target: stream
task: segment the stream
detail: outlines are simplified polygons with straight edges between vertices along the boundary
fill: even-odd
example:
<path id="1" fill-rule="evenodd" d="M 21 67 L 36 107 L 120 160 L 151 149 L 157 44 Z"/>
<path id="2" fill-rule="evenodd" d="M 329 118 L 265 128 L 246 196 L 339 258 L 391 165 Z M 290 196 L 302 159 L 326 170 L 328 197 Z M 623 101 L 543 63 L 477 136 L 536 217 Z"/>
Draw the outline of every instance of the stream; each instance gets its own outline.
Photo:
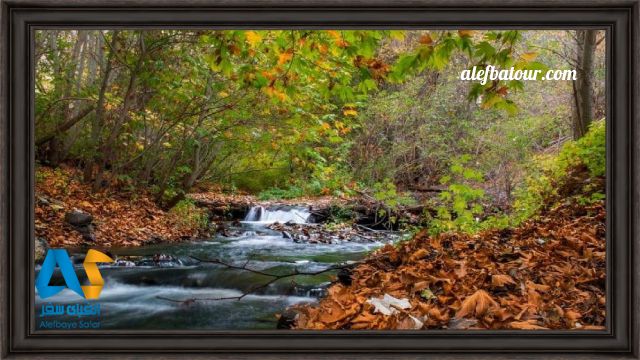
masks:
<path id="1" fill-rule="evenodd" d="M 91 302 L 100 303 L 99 329 L 202 329 L 221 330 L 276 329 L 276 315 L 291 305 L 316 302 L 324 294 L 334 272 L 328 272 L 314 276 L 299 275 L 282 279 L 239 300 L 201 300 L 185 303 L 189 299 L 215 299 L 239 296 L 269 281 L 270 277 L 239 269 L 231 269 L 222 265 L 202 262 L 192 259 L 219 259 L 227 263 L 269 273 L 287 274 L 294 271 L 313 272 L 325 269 L 335 264 L 359 260 L 385 243 L 341 241 L 331 244 L 298 243 L 266 227 L 273 222 L 306 224 L 311 215 L 305 208 L 293 206 L 253 207 L 242 221 L 228 224 L 229 237 L 219 235 L 212 238 L 180 243 L 168 243 L 130 248 L 111 248 L 109 252 L 117 258 L 116 263 L 99 265 L 105 284 L 99 299 Z M 71 290 L 65 289 L 56 295 L 43 299 L 36 295 L 36 327 L 41 328 L 39 315 L 42 307 L 48 303 L 66 305 L 87 302 Z M 69 250 L 76 272 L 82 284 L 88 283 L 82 265 L 84 251 Z M 57 269 L 51 281 L 52 285 L 64 285 L 62 277 Z M 58 320 L 73 320 L 73 316 L 59 315 Z M 36 269 L 36 277 L 40 268 L 39 264 Z M 396 239 L 390 236 L 389 241 Z"/>

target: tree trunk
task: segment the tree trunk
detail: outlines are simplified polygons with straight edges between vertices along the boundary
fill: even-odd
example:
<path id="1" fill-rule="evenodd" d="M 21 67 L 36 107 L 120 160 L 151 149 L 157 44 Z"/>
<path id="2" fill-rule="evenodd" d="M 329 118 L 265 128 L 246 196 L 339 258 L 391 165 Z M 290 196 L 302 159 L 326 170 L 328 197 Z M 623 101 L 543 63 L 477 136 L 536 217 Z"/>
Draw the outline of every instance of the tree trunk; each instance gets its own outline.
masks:
<path id="1" fill-rule="evenodd" d="M 146 55 L 145 53 L 144 32 L 139 32 L 139 39 L 140 54 L 134 68 L 130 70 L 130 74 L 127 88 L 124 95 L 123 102 L 115 122 L 111 128 L 109 135 L 104 143 L 99 147 L 102 159 L 98 163 L 97 172 L 93 187 L 94 191 L 102 187 L 102 177 L 103 173 L 113 162 L 116 157 L 118 147 L 116 143 L 123 126 L 129 119 L 129 111 L 132 105 L 137 84 L 138 77 L 141 70 Z"/>
<path id="2" fill-rule="evenodd" d="M 112 69 L 112 65 L 113 51 L 110 49 L 106 62 L 104 71 L 102 75 L 102 81 L 96 106 L 96 111 L 91 128 L 91 134 L 90 143 L 92 150 L 85 163 L 83 178 L 86 183 L 93 181 L 93 169 L 97 159 L 97 152 L 100 142 L 100 137 L 104 123 L 104 114 L 105 96 L 109 81 L 110 76 Z M 115 49 L 117 36 L 118 32 L 117 31 L 112 34 L 111 49 Z"/>
<path id="3" fill-rule="evenodd" d="M 592 98 L 593 88 L 593 79 L 594 61 L 596 45 L 596 38 L 597 30 L 579 30 L 576 35 L 577 45 L 577 49 L 576 53 L 578 66 L 576 79 L 573 83 L 574 106 L 573 107 L 573 138 L 577 140 L 586 134 L 590 124 L 593 120 L 593 102 Z"/>
<path id="4" fill-rule="evenodd" d="M 74 116 L 68 119 L 64 122 L 56 127 L 51 133 L 42 136 L 36 140 L 36 146 L 40 146 L 54 139 L 57 135 L 62 133 L 69 129 L 74 125 L 80 121 L 93 111 L 94 107 L 93 105 L 90 105 L 81 110 Z"/>

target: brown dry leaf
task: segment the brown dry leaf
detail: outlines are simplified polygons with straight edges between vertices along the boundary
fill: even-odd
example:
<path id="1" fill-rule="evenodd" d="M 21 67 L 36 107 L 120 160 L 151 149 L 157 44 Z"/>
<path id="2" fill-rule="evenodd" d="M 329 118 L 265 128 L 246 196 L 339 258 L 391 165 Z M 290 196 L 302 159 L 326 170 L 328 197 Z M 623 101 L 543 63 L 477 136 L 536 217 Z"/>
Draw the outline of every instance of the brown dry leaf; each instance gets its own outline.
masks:
<path id="1" fill-rule="evenodd" d="M 514 285 L 516 285 L 516 283 L 511 276 L 502 274 L 495 274 L 497 275 L 492 275 L 491 280 L 491 285 L 494 287 L 502 287 L 509 284 Z"/>
<path id="2" fill-rule="evenodd" d="M 409 262 L 415 262 L 427 256 L 429 253 L 426 249 L 422 248 L 413 253 L 409 259 Z"/>
<path id="3" fill-rule="evenodd" d="M 462 261 L 461 263 L 460 261 L 460 266 L 454 270 L 454 272 L 456 275 L 458 279 L 463 279 L 466 275 L 467 274 L 466 267 L 466 261 Z"/>
<path id="4" fill-rule="evenodd" d="M 532 288 L 529 288 L 527 291 L 528 304 L 536 308 L 539 308 L 542 304 L 542 299 L 541 295 Z"/>
<path id="5" fill-rule="evenodd" d="M 447 321 L 449 320 L 449 316 L 446 316 L 448 315 L 442 313 L 438 308 L 434 307 L 430 309 L 428 313 L 429 318 L 431 318 L 440 321 Z"/>
<path id="6" fill-rule="evenodd" d="M 427 281 L 422 281 L 415 283 L 412 287 L 412 291 L 413 293 L 418 292 L 425 289 L 429 288 L 429 282 Z"/>
<path id="7" fill-rule="evenodd" d="M 605 326 L 587 325 L 582 327 L 582 330 L 605 330 L 606 328 Z"/>
<path id="8" fill-rule="evenodd" d="M 509 323 L 509 327 L 513 329 L 524 330 L 548 330 L 548 328 L 540 326 L 535 323 L 535 321 L 530 320 L 528 321 L 516 321 Z"/>
<path id="9" fill-rule="evenodd" d="M 352 320 L 353 323 L 370 323 L 376 321 L 377 317 L 373 314 L 367 311 L 361 313 Z"/>
<path id="10" fill-rule="evenodd" d="M 527 284 L 527 287 L 535 289 L 537 291 L 543 292 L 547 292 L 550 290 L 550 286 L 547 285 L 537 284 L 530 281 L 527 281 L 526 286 Z"/>
<path id="11" fill-rule="evenodd" d="M 486 291 L 482 290 L 478 290 L 472 295 L 467 297 L 462 303 L 460 309 L 456 313 L 456 318 L 461 318 L 470 315 L 477 317 L 484 315 L 488 310 L 493 309 L 497 309 L 500 307 L 496 302 Z"/>
<path id="12" fill-rule="evenodd" d="M 429 45 L 433 43 L 433 40 L 429 34 L 428 33 L 421 36 L 419 42 L 422 44 Z"/>
<path id="13" fill-rule="evenodd" d="M 347 312 L 342 309 L 336 302 L 335 305 L 328 308 L 325 308 L 323 312 L 319 316 L 319 320 L 324 323 L 331 324 L 329 323 L 334 323 L 338 321 L 343 319 L 348 316 Z"/>

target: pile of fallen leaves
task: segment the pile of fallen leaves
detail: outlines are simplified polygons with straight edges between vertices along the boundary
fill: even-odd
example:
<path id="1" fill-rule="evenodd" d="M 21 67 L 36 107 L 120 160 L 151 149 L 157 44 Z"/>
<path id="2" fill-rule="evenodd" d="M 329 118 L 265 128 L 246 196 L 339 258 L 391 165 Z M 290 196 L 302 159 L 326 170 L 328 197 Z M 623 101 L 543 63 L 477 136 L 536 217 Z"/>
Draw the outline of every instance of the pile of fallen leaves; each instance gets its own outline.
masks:
<path id="1" fill-rule="evenodd" d="M 534 220 L 530 220 L 515 229 L 495 230 L 473 235 L 451 233 L 430 237 L 424 231 L 411 240 L 396 246 L 388 245 L 376 252 L 364 263 L 354 268 L 351 275 L 351 283 L 339 283 L 331 286 L 326 297 L 319 304 L 297 307 L 296 327 L 302 329 L 524 329 L 528 330 L 557 329 L 603 329 L 605 322 L 605 212 L 603 204 L 588 206 L 564 203 Z M 390 308 L 380 310 L 376 304 L 391 301 Z M 406 304 L 394 308 L 394 303 Z"/>
<path id="2" fill-rule="evenodd" d="M 145 243 L 163 241 L 174 241 L 198 235 L 197 230 L 184 227 L 173 215 L 162 210 L 152 201 L 150 196 L 142 191 L 123 191 L 112 187 L 96 192 L 92 191 L 90 184 L 86 184 L 81 181 L 82 174 L 76 169 L 66 166 L 55 169 L 41 167 L 37 168 L 35 222 L 36 236 L 45 238 L 51 247 L 85 245 L 82 235 L 64 220 L 65 214 L 75 209 L 92 215 L 95 239 L 95 243 L 90 244 L 104 247 L 117 246 L 137 246 Z"/>

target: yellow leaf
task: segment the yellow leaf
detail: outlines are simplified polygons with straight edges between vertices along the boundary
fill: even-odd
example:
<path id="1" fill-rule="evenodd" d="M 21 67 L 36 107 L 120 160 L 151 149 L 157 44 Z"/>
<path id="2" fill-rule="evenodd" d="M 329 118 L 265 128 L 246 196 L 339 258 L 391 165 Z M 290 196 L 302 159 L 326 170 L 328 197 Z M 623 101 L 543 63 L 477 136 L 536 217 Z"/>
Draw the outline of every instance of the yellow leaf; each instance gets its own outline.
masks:
<path id="1" fill-rule="evenodd" d="M 285 52 L 279 54 L 278 63 L 278 65 L 280 65 L 284 64 L 293 58 L 293 53 L 289 50 Z"/>
<path id="2" fill-rule="evenodd" d="M 228 93 L 224 91 L 220 91 L 218 94 L 219 97 L 224 98 L 228 97 L 229 95 Z"/>
<path id="3" fill-rule="evenodd" d="M 493 94 L 488 94 L 485 100 L 482 102 L 481 107 L 483 109 L 488 109 L 492 107 L 499 102 L 503 100 L 500 96 Z"/>
<path id="4" fill-rule="evenodd" d="M 249 31 L 245 34 L 246 38 L 246 41 L 253 47 L 254 47 L 259 43 L 261 42 L 262 38 L 262 36 L 256 32 L 254 31 Z"/>
<path id="5" fill-rule="evenodd" d="M 331 126 L 328 123 L 324 122 L 321 125 L 321 127 L 325 130 L 329 130 Z"/>
<path id="6" fill-rule="evenodd" d="M 352 109 L 346 109 L 342 111 L 345 116 L 357 116 L 358 114 L 358 112 L 356 110 Z"/>
<path id="7" fill-rule="evenodd" d="M 538 54 L 535 52 L 526 52 L 521 55 L 521 57 L 524 61 L 528 62 L 532 61 L 536 58 Z"/>
<path id="8" fill-rule="evenodd" d="M 275 97 L 279 99 L 280 101 L 284 101 L 287 99 L 287 95 L 283 92 L 273 87 L 265 87 L 267 88 L 263 88 L 265 93 L 271 97 Z"/>
<path id="9" fill-rule="evenodd" d="M 327 33 L 336 40 L 342 39 L 341 38 L 341 36 L 339 32 L 335 30 L 327 30 Z"/>

